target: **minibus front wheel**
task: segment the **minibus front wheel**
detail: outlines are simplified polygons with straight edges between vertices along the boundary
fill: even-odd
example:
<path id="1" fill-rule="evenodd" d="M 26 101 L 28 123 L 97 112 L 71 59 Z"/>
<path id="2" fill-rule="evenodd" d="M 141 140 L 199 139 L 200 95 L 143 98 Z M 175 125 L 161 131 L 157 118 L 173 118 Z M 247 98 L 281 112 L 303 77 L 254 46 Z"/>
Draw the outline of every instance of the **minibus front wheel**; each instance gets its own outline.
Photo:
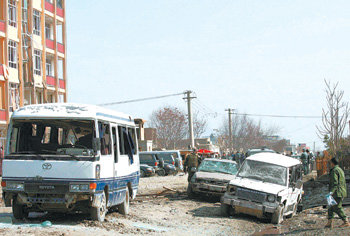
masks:
<path id="1" fill-rule="evenodd" d="M 101 194 L 100 199 L 101 199 L 100 206 L 94 207 L 96 206 L 92 206 L 90 212 L 92 220 L 99 221 L 99 222 L 103 222 L 104 221 L 107 210 L 106 197 L 105 191 L 104 190 Z"/>
<path id="2" fill-rule="evenodd" d="M 20 219 L 27 218 L 28 216 L 28 212 L 25 211 L 25 206 L 21 204 L 17 203 L 17 196 L 13 198 L 12 209 L 14 218 L 16 219 Z"/>

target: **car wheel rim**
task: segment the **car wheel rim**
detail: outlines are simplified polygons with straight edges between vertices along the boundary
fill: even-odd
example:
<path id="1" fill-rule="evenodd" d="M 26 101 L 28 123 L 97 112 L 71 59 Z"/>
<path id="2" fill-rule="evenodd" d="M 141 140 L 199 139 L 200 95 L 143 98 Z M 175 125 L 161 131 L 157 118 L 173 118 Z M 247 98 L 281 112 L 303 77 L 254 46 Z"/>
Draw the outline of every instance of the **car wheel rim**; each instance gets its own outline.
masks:
<path id="1" fill-rule="evenodd" d="M 103 195 L 101 204 L 100 208 L 100 212 L 99 212 L 101 217 L 103 217 L 105 213 L 106 207 L 106 199 L 105 195 Z"/>

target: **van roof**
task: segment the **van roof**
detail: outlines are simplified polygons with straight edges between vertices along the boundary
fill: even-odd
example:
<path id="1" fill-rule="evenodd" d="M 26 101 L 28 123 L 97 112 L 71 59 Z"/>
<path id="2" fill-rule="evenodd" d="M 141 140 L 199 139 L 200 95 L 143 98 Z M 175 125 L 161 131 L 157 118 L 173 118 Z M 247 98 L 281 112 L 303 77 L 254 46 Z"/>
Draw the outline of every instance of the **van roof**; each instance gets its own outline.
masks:
<path id="1" fill-rule="evenodd" d="M 259 153 L 248 157 L 247 160 L 252 160 L 257 161 L 264 162 L 277 165 L 287 167 L 289 167 L 300 164 L 302 163 L 298 160 L 294 158 L 275 153 L 270 153 L 264 152 L 266 153 Z"/>
<path id="2" fill-rule="evenodd" d="M 122 121 L 126 123 L 130 123 L 134 124 L 132 117 L 120 112 L 93 105 L 80 104 L 72 103 L 48 103 L 44 104 L 28 105 L 20 108 L 13 113 L 12 118 L 75 118 L 98 118 L 106 120 L 116 119 Z"/>

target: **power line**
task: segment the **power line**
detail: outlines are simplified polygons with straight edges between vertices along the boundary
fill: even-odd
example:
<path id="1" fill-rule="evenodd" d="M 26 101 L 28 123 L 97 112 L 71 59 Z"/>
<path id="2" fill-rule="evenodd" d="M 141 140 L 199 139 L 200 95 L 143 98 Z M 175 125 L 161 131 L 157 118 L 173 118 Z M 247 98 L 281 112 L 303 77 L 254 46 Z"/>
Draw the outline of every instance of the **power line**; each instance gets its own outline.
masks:
<path id="1" fill-rule="evenodd" d="M 236 115 L 247 116 L 251 116 L 266 117 L 283 118 L 312 118 L 319 119 L 323 117 L 321 116 L 308 116 L 292 115 L 274 115 L 258 114 L 241 113 L 233 113 Z"/>
<path id="2" fill-rule="evenodd" d="M 182 95 L 186 93 L 183 92 L 181 93 L 172 94 L 166 95 L 158 96 L 143 98 L 130 100 L 115 102 L 109 103 L 99 104 L 99 106 L 107 106 L 121 104 L 136 102 L 144 101 L 148 100 L 152 100 L 157 99 L 169 97 Z"/>

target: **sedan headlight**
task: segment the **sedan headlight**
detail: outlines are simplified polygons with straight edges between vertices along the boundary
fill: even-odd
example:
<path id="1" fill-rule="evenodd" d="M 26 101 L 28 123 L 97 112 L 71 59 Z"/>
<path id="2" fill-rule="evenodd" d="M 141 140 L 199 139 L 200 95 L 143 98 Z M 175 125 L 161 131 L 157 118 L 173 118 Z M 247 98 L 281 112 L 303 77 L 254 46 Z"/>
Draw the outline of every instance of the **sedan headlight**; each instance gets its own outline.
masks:
<path id="1" fill-rule="evenodd" d="M 89 184 L 70 184 L 70 191 L 73 192 L 85 192 L 89 191 Z"/>
<path id="2" fill-rule="evenodd" d="M 24 185 L 23 183 L 13 182 L 7 182 L 6 185 L 6 190 L 22 191 L 24 190 Z"/>
<path id="3" fill-rule="evenodd" d="M 271 202 L 275 202 L 275 198 L 276 200 L 275 195 L 269 195 L 268 194 L 267 201 Z"/>

